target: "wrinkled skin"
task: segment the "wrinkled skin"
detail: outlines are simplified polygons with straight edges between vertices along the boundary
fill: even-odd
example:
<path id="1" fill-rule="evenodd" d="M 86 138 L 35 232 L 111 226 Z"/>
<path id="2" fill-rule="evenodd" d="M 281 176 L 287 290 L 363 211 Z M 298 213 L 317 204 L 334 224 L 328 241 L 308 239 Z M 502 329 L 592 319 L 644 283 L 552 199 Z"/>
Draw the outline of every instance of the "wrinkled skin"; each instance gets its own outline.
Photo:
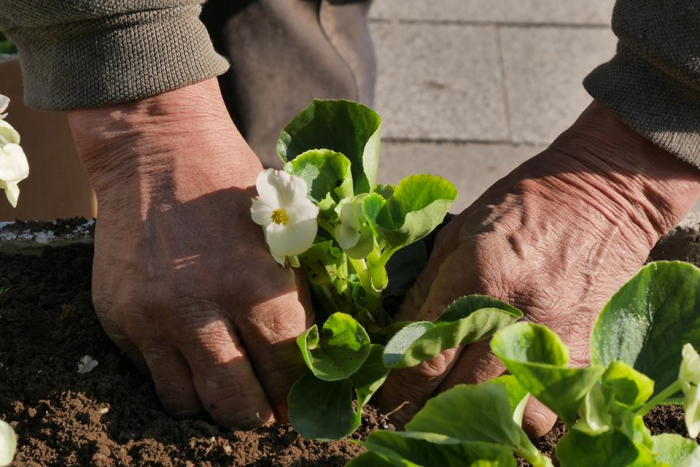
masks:
<path id="1" fill-rule="evenodd" d="M 293 341 L 314 319 L 291 271 L 276 264 L 265 246 L 261 229 L 249 218 L 255 180 L 262 167 L 233 125 L 222 103 L 215 79 L 173 91 L 129 103 L 71 112 L 69 119 L 83 164 L 96 191 L 100 210 L 96 234 L 93 291 L 94 306 L 107 333 L 141 368 L 150 371 L 163 406 L 174 416 L 189 417 L 208 413 L 219 425 L 250 427 L 275 419 L 285 420 L 287 390 L 305 368 Z M 595 104 L 551 148 L 520 167 L 498 183 L 442 231 L 427 268 L 403 305 L 402 318 L 433 319 L 457 296 L 482 292 L 518 305 L 530 320 L 551 326 L 571 348 L 573 364 L 587 363 L 587 342 L 592 323 L 607 298 L 637 270 L 657 238 L 683 216 L 699 193 L 700 173 L 644 140 Z M 451 351 L 414 369 L 393 372 L 380 400 L 388 410 L 410 402 L 393 415 L 399 423 L 406 420 L 434 393 L 458 383 L 478 383 L 504 371 L 483 343 Z M 525 424 L 534 434 L 546 431 L 554 418 L 540 407 L 530 405 Z"/>
<path id="2" fill-rule="evenodd" d="M 594 102 L 577 122 L 545 151 L 522 165 L 492 187 L 471 206 L 452 221 L 440 234 L 428 265 L 402 306 L 399 319 L 435 320 L 452 300 L 462 295 L 474 293 L 488 294 L 512 304 L 525 312 L 525 319 L 548 326 L 560 335 L 571 351 L 571 365 L 580 366 L 589 364 L 588 341 L 596 316 L 614 292 L 636 273 L 643 264 L 655 242 L 690 210 L 700 192 L 700 172 L 643 139 Z M 381 404 L 388 411 L 397 410 L 392 417 L 399 425 L 406 422 L 435 392 L 445 390 L 459 383 L 478 383 L 502 374 L 505 368 L 491 352 L 487 341 L 460 349 L 452 349 L 415 368 L 392 372 L 380 395 Z M 543 435 L 554 424 L 555 416 L 534 400 L 525 413 L 524 427 L 533 435 Z"/>
<path id="3" fill-rule="evenodd" d="M 261 228 L 252 222 L 250 214 L 251 199 L 255 194 L 254 184 L 262 166 L 236 130 L 221 101 L 215 79 L 145 100 L 68 114 L 83 163 L 96 190 L 99 206 L 95 243 L 93 302 L 102 324 L 111 339 L 141 367 L 149 370 L 164 408 L 177 417 L 191 417 L 208 413 L 220 425 L 250 427 L 275 419 L 286 420 L 286 394 L 305 367 L 293 340 L 311 324 L 314 316 L 305 310 L 291 270 L 280 267 L 273 259 L 265 245 Z"/>

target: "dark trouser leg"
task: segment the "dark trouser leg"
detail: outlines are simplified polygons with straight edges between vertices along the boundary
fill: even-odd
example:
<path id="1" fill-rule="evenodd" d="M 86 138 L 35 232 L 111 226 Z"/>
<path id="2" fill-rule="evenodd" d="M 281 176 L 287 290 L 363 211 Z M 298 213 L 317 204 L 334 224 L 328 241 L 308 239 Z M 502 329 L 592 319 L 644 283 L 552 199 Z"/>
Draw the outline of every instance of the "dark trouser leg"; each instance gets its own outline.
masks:
<path id="1" fill-rule="evenodd" d="M 373 105 L 376 71 L 376 62 L 367 22 L 367 16 L 371 0 L 210 0 L 204 7 L 202 17 L 219 52 L 231 61 L 231 70 L 219 79 L 226 103 L 235 123 L 266 166 L 280 166 L 281 162 L 276 154 L 276 141 L 285 124 L 315 98 L 345 98 Z"/>

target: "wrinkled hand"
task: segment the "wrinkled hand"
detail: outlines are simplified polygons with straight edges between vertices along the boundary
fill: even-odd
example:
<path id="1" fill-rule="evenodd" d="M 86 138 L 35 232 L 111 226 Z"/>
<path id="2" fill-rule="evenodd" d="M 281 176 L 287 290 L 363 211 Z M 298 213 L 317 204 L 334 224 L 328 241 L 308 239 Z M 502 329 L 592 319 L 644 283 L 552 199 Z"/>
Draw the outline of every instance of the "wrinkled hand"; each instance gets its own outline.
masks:
<path id="1" fill-rule="evenodd" d="M 402 306 L 399 319 L 435 320 L 452 300 L 462 295 L 476 293 L 487 294 L 508 302 L 521 309 L 528 320 L 546 325 L 559 334 L 571 350 L 571 365 L 580 366 L 589 364 L 588 340 L 597 314 L 614 292 L 641 267 L 654 243 L 689 210 L 700 193 L 700 172 L 643 139 L 595 103 L 550 148 L 521 166 L 493 186 L 469 208 L 451 222 L 440 234 L 428 265 Z M 393 415 L 397 423 L 404 423 L 435 393 L 461 383 L 475 384 L 503 374 L 505 368 L 490 351 L 488 341 L 466 347 L 450 350 L 416 368 L 392 372 L 379 399 L 383 407 L 389 411 L 409 402 Z M 531 401 L 525 415 L 524 426 L 531 434 L 542 435 L 551 428 L 556 417 L 539 403 Z"/>
<path id="2" fill-rule="evenodd" d="M 93 287 L 93 303 L 106 332 L 135 362 L 150 371 L 163 406 L 174 416 L 189 417 L 208 412 L 219 425 L 250 427 L 276 418 L 286 420 L 286 397 L 291 385 L 305 368 L 293 340 L 311 324 L 312 317 L 301 304 L 293 272 L 276 264 L 266 247 L 260 227 L 251 222 L 250 211 L 256 177 L 263 167 L 237 132 L 223 106 L 215 80 L 209 81 L 133 103 L 75 112 L 69 116 L 78 148 L 98 197 L 99 217 L 96 230 Z"/>

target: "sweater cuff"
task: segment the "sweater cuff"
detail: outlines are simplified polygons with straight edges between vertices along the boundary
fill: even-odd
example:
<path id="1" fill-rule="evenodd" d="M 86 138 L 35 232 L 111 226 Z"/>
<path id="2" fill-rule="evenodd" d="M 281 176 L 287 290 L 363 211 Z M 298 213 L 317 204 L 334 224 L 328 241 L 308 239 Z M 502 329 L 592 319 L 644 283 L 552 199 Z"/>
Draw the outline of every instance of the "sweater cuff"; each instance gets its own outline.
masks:
<path id="1" fill-rule="evenodd" d="M 196 5 L 122 14 L 83 22 L 52 26 L 39 33 L 36 29 L 11 31 L 19 49 L 25 88 L 25 101 L 29 107 L 46 110 L 68 110 L 106 105 L 144 98 L 179 88 L 220 75 L 228 69 L 228 62 L 215 52 L 207 31 L 199 19 L 200 6 Z"/>
<path id="2" fill-rule="evenodd" d="M 593 98 L 636 131 L 655 144 L 700 169 L 700 91 L 663 72 L 622 45 L 618 45 L 617 55 L 609 62 L 595 69 L 584 81 L 584 86 Z"/>

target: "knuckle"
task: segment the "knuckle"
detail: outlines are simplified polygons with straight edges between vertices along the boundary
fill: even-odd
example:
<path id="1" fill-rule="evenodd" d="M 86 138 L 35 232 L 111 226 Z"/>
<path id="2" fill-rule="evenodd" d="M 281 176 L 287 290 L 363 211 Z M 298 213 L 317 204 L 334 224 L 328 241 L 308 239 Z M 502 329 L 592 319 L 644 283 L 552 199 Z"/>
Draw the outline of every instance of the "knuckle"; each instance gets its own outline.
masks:
<path id="1" fill-rule="evenodd" d="M 452 358 L 446 351 L 433 358 L 422 363 L 416 367 L 415 372 L 418 377 L 424 380 L 431 381 L 444 375 L 450 365 Z"/>

